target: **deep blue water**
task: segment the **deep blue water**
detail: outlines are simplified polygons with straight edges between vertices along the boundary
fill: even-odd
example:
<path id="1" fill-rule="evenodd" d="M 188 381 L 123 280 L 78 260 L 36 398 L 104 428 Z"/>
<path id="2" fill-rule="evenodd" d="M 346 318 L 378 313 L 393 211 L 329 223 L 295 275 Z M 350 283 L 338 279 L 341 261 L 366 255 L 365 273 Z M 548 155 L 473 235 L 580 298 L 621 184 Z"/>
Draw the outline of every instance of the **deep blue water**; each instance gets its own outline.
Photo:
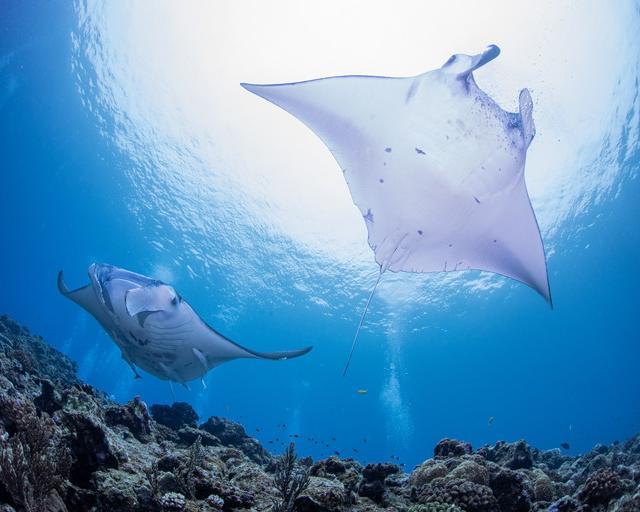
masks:
<path id="1" fill-rule="evenodd" d="M 554 91 L 573 74 L 544 76 L 538 87 L 542 121 L 530 155 L 545 153 L 526 170 L 541 192 L 532 194 L 548 250 L 554 310 L 525 286 L 473 273 L 450 276 L 386 276 L 374 300 L 348 377 L 340 376 L 361 308 L 376 277 L 376 266 L 366 245 L 357 210 L 348 210 L 346 187 L 334 201 L 344 205 L 355 231 L 334 242 L 347 250 L 346 258 L 327 244 L 338 225 L 292 227 L 286 222 L 302 210 L 281 211 L 277 198 L 259 196 L 262 183 L 248 183 L 258 175 L 239 171 L 264 165 L 252 159 L 252 149 L 216 160 L 216 155 L 241 134 L 237 125 L 215 125 L 196 142 L 188 137 L 157 135 L 158 127 L 172 120 L 140 104 L 145 94 L 129 89 L 140 81 L 122 82 L 147 65 L 147 60 L 126 59 L 127 46 L 116 48 L 117 34 L 99 38 L 95 31 L 125 19 L 116 17 L 101 25 L 105 10 L 94 4 L 4 2 L 0 8 L 1 287 L 0 308 L 79 362 L 80 377 L 124 402 L 139 394 L 148 403 L 171 401 L 169 386 L 149 375 L 135 382 L 114 344 L 90 316 L 58 294 L 54 278 L 62 267 L 71 286 L 85 285 L 87 266 L 97 260 L 170 280 L 208 322 L 233 339 L 257 350 L 276 350 L 314 344 L 311 355 L 284 363 L 237 361 L 211 371 L 205 390 L 195 381 L 190 390 L 176 389 L 177 399 L 190 402 L 202 417 L 221 414 L 240 421 L 270 449 L 282 448 L 269 440 L 299 433 L 299 452 L 319 457 L 338 451 L 367 462 L 397 455 L 410 467 L 430 455 L 433 445 L 443 436 L 463 438 L 474 445 L 521 438 L 542 449 L 569 442 L 575 453 L 640 431 L 639 317 L 640 193 L 637 171 L 640 164 L 637 46 L 621 49 L 610 108 L 602 110 L 613 126 L 599 126 L 594 138 L 586 104 L 571 112 L 544 113 L 544 102 L 555 100 L 540 84 L 550 82 Z M 555 152 L 563 152 L 566 180 L 545 186 L 544 167 Z M 629 3 L 620 35 L 640 41 L 638 5 Z M 223 100 L 193 107 L 205 117 L 231 119 Z M 181 88 L 154 81 L 166 104 Z M 121 33 L 143 29 L 134 15 Z M 545 53 L 535 65 L 535 75 L 545 75 Z M 269 109 L 247 98 L 248 109 Z M 99 60 L 95 45 L 114 60 Z M 323 240 L 322 252 L 306 239 Z M 247 198 L 236 192 L 246 179 Z M 340 171 L 327 159 L 327 174 Z M 253 124 L 246 110 L 236 112 Z M 496 84 L 496 76 L 487 76 L 487 85 Z M 89 31 L 91 15 L 99 19 Z M 211 59 L 223 58 L 212 48 Z M 291 130 L 305 131 L 292 121 Z M 250 62 L 241 71 L 251 74 Z"/>

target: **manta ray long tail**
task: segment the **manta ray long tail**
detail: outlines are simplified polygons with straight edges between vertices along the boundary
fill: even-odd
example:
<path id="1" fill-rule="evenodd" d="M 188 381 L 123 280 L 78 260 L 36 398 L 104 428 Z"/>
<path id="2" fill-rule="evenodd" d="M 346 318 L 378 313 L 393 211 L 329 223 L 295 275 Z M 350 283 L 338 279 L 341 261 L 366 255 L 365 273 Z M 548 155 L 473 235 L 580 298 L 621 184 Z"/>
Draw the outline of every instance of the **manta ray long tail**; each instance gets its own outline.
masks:
<path id="1" fill-rule="evenodd" d="M 343 377 L 346 376 L 355 348 L 359 334 L 361 329 L 371 301 L 377 287 L 384 271 L 381 267 L 378 277 L 374 286 L 369 296 L 362 314 L 356 331 L 353 339 L 350 351 L 343 373 Z"/>

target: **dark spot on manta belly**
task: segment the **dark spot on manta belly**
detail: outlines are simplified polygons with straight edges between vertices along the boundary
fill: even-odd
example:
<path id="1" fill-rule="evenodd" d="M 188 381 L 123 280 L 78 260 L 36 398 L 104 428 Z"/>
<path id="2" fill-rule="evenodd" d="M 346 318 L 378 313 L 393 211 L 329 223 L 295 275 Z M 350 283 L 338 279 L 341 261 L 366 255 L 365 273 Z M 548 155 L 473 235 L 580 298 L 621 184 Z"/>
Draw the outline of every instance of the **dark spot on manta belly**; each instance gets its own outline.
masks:
<path id="1" fill-rule="evenodd" d="M 145 339 L 138 338 L 133 332 L 129 331 L 129 334 L 132 339 L 140 346 L 145 346 L 149 344 L 150 342 L 149 340 Z"/>
<path id="2" fill-rule="evenodd" d="M 419 235 L 423 235 L 423 231 L 421 230 L 417 230 L 417 232 Z"/>
<path id="3" fill-rule="evenodd" d="M 427 154 L 421 149 L 416 147 L 415 150 L 417 154 L 423 155 Z"/>
<path id="4" fill-rule="evenodd" d="M 379 181 L 379 183 L 382 183 L 380 184 L 384 183 L 384 179 L 382 178 L 380 178 Z"/>
<path id="5" fill-rule="evenodd" d="M 480 204 L 480 200 L 475 196 L 473 196 L 474 199 L 476 203 Z"/>
<path id="6" fill-rule="evenodd" d="M 392 148 L 390 147 L 386 147 L 385 150 L 385 152 L 390 153 L 392 150 Z"/>

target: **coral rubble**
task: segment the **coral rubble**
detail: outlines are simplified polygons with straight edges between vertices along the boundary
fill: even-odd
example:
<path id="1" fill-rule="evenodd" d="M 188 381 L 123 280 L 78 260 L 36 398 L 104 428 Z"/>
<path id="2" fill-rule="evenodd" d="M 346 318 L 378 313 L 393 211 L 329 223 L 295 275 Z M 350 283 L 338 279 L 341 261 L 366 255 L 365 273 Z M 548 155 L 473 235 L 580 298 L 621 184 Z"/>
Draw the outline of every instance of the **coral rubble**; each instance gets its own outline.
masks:
<path id="1" fill-rule="evenodd" d="M 640 435 L 621 444 L 599 445 L 582 456 L 570 457 L 557 450 L 542 451 L 530 447 L 525 441 L 501 442 L 474 450 L 469 443 L 445 438 L 434 448 L 434 455 L 408 474 L 397 465 L 387 462 L 363 465 L 354 460 L 332 456 L 324 460 L 297 459 L 293 445 L 280 457 L 274 457 L 238 423 L 214 416 L 202 422 L 187 403 L 148 406 L 138 397 L 120 405 L 77 378 L 75 363 L 5 315 L 0 318 L 0 512 L 132 512 L 265 510 L 295 512 L 392 512 L 640 512 Z"/>

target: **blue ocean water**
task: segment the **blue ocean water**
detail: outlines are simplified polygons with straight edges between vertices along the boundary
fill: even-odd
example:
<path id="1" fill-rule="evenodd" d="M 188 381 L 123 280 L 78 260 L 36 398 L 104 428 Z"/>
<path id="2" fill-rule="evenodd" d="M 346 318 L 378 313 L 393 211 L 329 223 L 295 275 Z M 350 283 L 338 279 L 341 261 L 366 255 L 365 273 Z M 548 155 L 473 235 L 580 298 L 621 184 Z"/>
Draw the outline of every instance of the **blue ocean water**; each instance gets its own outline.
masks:
<path id="1" fill-rule="evenodd" d="M 422 31 L 406 29 L 406 41 L 379 30 L 383 17 L 376 6 L 358 14 L 343 12 L 354 33 L 337 36 L 296 10 L 285 28 L 250 4 L 235 7 L 198 4 L 172 13 L 170 4 L 125 7 L 97 2 L 5 2 L 0 8 L 1 285 L 0 308 L 79 362 L 80 377 L 124 402 L 139 394 L 147 403 L 171 402 L 169 386 L 149 375 L 135 381 L 116 347 L 90 316 L 57 293 L 56 272 L 62 268 L 71 287 L 86 284 L 86 268 L 94 261 L 107 262 L 171 282 L 208 322 L 235 341 L 262 351 L 315 345 L 310 356 L 283 363 L 237 361 L 211 371 L 206 388 L 176 389 L 177 399 L 190 402 L 202 417 L 220 414 L 241 422 L 270 449 L 281 450 L 281 441 L 297 433 L 298 452 L 320 458 L 336 451 L 366 462 L 397 456 L 410 467 L 431 455 L 432 446 L 442 437 L 457 437 L 478 444 L 522 438 L 542 449 L 569 442 L 572 454 L 631 435 L 640 429 L 639 321 L 640 187 L 637 178 L 640 163 L 638 79 L 640 23 L 639 4 L 621 2 L 570 18 L 559 9 L 543 15 L 532 6 L 533 27 L 515 35 L 498 23 L 473 33 L 480 41 L 501 43 L 506 61 L 477 79 L 502 102 L 513 101 L 519 87 L 532 86 L 539 133 L 531 148 L 526 175 L 547 248 L 554 310 L 527 288 L 499 277 L 470 272 L 453 275 L 386 275 L 372 304 L 348 377 L 340 376 L 359 314 L 378 274 L 362 223 L 335 164 L 305 128 L 241 92 L 239 80 L 272 82 L 350 72 L 393 75 L 417 73 L 443 63 L 441 50 L 415 49 Z M 442 42 L 449 54 L 464 50 L 476 40 L 458 41 L 452 36 Z M 535 46 L 529 36 L 540 30 L 557 46 Z M 509 60 L 509 43 L 526 53 L 526 58 Z M 251 34 L 245 47 L 233 31 Z M 259 40 L 274 53 L 260 54 Z M 505 77 L 521 59 L 528 63 Z M 259 128 L 270 120 L 282 125 Z M 320 62 L 316 71 L 306 61 Z"/>

